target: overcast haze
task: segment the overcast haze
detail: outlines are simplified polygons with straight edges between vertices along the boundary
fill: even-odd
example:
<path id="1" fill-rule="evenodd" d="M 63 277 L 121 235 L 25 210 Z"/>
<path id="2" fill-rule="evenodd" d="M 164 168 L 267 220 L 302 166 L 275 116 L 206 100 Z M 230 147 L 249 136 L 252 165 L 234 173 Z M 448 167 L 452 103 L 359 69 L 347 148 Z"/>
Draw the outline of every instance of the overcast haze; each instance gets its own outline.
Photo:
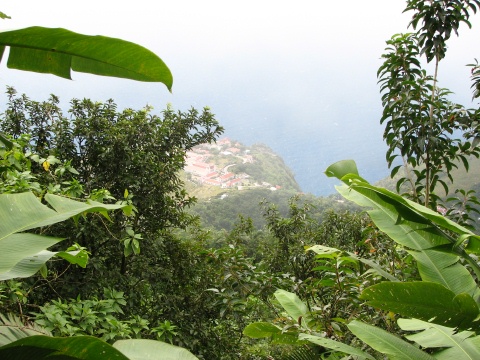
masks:
<path id="1" fill-rule="evenodd" d="M 387 175 L 381 129 L 378 123 L 381 111 L 376 75 L 386 40 L 396 33 L 406 32 L 410 14 L 401 14 L 405 4 L 404 0 L 284 1 L 211 1 L 90 1 L 16 1 L 3 1 L 1 10 L 13 18 L 1 22 L 3 29 L 13 29 L 36 25 L 67 28 L 80 33 L 117 37 L 143 45 L 158 54 L 171 69 L 174 79 L 172 94 L 162 85 L 73 73 L 73 82 L 51 76 L 27 73 L 6 69 L 3 62 L 0 71 L 1 86 L 11 85 L 36 100 L 45 100 L 50 93 L 58 94 L 65 108 L 72 97 L 104 101 L 112 97 L 122 107 L 140 108 L 149 103 L 158 113 L 170 102 L 175 109 L 209 106 L 226 129 L 226 135 L 248 144 L 262 141 L 282 155 L 295 174 L 304 191 L 322 194 L 335 192 L 322 173 L 331 162 L 351 157 L 359 163 L 362 174 L 372 181 Z M 469 72 L 465 65 L 476 58 L 480 20 L 476 16 L 472 31 L 465 26 L 460 29 L 460 37 L 450 40 L 446 61 L 440 67 L 440 84 L 455 92 L 454 100 L 470 106 Z"/>

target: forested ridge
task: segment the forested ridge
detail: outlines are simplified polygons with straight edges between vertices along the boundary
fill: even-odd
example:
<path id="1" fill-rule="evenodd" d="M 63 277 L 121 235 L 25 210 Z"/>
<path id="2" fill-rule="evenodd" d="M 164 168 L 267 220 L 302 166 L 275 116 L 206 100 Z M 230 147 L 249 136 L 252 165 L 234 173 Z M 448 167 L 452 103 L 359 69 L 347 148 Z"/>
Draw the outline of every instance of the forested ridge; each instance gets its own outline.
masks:
<path id="1" fill-rule="evenodd" d="M 211 108 L 178 110 L 170 106 L 158 113 L 148 106 L 142 109 L 119 109 L 114 100 L 71 99 L 67 110 L 62 110 L 58 96 L 36 101 L 8 86 L 0 126 L 0 358 L 22 359 L 59 357 L 73 359 L 341 359 L 473 359 L 480 358 L 480 236 L 476 232 L 479 210 L 475 184 L 466 186 L 459 171 L 471 171 L 480 155 L 479 108 L 470 109 L 449 100 L 450 91 L 438 86 L 449 38 L 470 26 L 469 20 L 480 8 L 480 0 L 436 1 L 407 0 L 405 11 L 411 12 L 410 34 L 397 34 L 387 41 L 378 75 L 383 112 L 379 121 L 385 126 L 386 158 L 394 184 L 390 189 L 371 184 L 361 176 L 353 159 L 336 162 L 325 169 L 325 176 L 338 179 L 338 195 L 323 199 L 300 193 L 292 174 L 264 144 L 248 149 L 235 142 L 221 140 L 224 130 Z M 119 60 L 115 55 L 125 43 L 106 38 L 91 38 L 59 29 L 32 28 L 0 34 L 0 44 L 12 47 L 10 67 L 68 77 L 71 67 L 96 74 L 162 82 L 171 88 L 171 75 L 163 61 L 133 44 L 131 49 L 145 56 L 144 64 Z M 473 98 L 480 97 L 480 64 L 470 63 Z M 197 199 L 193 190 L 208 181 L 218 189 Z M 65 37 L 87 43 L 86 49 L 59 42 L 59 55 L 55 43 Z M 98 46 L 112 45 L 111 52 L 94 53 Z M 424 61 L 433 65 L 433 75 L 423 68 Z M 40 44 L 32 50 L 32 37 Z"/>

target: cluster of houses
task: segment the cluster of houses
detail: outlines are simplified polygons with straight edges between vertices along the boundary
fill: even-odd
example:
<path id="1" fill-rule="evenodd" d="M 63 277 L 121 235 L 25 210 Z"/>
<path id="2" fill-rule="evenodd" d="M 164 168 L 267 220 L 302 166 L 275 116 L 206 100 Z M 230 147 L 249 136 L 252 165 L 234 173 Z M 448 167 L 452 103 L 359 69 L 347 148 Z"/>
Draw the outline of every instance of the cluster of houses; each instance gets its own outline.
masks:
<path id="1" fill-rule="evenodd" d="M 256 183 L 252 183 L 249 175 L 245 173 L 234 173 L 228 170 L 237 164 L 254 163 L 254 157 L 250 154 L 250 150 L 246 150 L 240 143 L 232 141 L 228 138 L 223 138 L 213 144 L 205 144 L 198 146 L 187 152 L 186 157 L 186 164 L 184 168 L 185 172 L 189 174 L 190 180 L 196 183 L 204 185 L 211 185 L 223 188 L 236 188 L 240 190 L 249 187 L 266 187 L 272 190 L 277 190 L 281 188 L 280 186 L 273 186 L 267 182 Z M 214 159 L 216 154 L 232 157 L 232 161 L 225 165 L 219 166 L 215 164 Z"/>
<path id="2" fill-rule="evenodd" d="M 233 157 L 236 163 L 240 162 L 245 163 L 254 161 L 253 157 L 248 154 L 249 150 L 242 151 L 238 143 L 233 143 L 229 138 L 225 138 L 218 141 L 214 144 L 206 144 L 196 147 L 187 153 L 185 171 L 186 173 L 191 174 L 192 181 L 202 184 L 217 186 L 225 188 L 241 187 L 248 180 L 249 174 L 235 174 L 229 171 L 229 167 L 234 166 L 234 162 L 219 169 L 214 163 L 208 160 L 213 157 L 212 151 L 217 150 L 220 154 Z"/>

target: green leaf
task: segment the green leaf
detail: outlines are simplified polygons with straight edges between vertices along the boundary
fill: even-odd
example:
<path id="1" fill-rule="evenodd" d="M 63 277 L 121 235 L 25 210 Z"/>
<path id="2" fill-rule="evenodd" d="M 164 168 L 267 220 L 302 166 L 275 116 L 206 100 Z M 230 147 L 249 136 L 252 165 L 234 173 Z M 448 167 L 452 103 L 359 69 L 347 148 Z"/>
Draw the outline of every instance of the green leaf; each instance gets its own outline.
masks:
<path id="1" fill-rule="evenodd" d="M 398 324 L 402 330 L 409 331 L 423 331 L 416 334 L 406 336 L 406 338 L 417 343 L 421 346 L 427 348 L 446 348 L 441 351 L 434 354 L 437 359 L 473 360 L 480 359 L 480 336 L 471 337 L 476 334 L 472 331 L 463 331 L 458 333 L 458 329 L 441 326 L 436 324 L 430 323 L 415 319 L 399 319 Z"/>
<path id="2" fill-rule="evenodd" d="M 46 330 L 34 324 L 25 324 L 20 318 L 15 315 L 11 314 L 6 315 L 0 314 L 0 347 L 26 337 L 37 335 L 42 335 L 51 336 L 51 334 Z"/>
<path id="3" fill-rule="evenodd" d="M 119 39 L 100 36 L 90 36 L 76 33 L 65 29 L 57 28 L 31 27 L 23 29 L 3 32 L 0 33 L 0 46 L 10 46 L 10 53 L 7 64 L 9 68 L 42 73 L 50 73 L 64 78 L 71 79 L 71 70 L 99 75 L 116 77 L 151 82 L 160 82 L 164 84 L 171 90 L 173 79 L 170 71 L 163 61 L 151 51 L 139 45 Z"/>
<path id="4" fill-rule="evenodd" d="M 308 324 L 313 320 L 310 313 L 308 308 L 301 300 L 296 294 L 283 290 L 279 289 L 273 294 L 285 310 L 296 322 L 303 327 L 308 328 Z"/>
<path id="5" fill-rule="evenodd" d="M 388 356 L 392 360 L 434 360 L 435 358 L 396 336 L 391 334 L 384 330 L 361 322 L 356 320 L 355 320 L 347 325 L 351 332 L 360 339 L 374 349 Z"/>
<path id="6" fill-rule="evenodd" d="M 265 322 L 258 322 L 247 325 L 243 331 L 243 334 L 252 338 L 267 338 L 271 337 L 275 334 L 278 334 L 282 332 L 282 330 L 276 326 L 272 324 Z"/>
<path id="7" fill-rule="evenodd" d="M 283 332 L 279 334 L 273 334 L 272 339 L 272 344 L 291 345 L 299 345 L 299 341 L 298 337 L 298 333 L 288 332 Z"/>
<path id="8" fill-rule="evenodd" d="M 32 275 L 41 268 L 43 264 L 56 254 L 45 249 L 63 240 L 63 239 L 44 236 L 28 233 L 21 232 L 43 226 L 47 226 L 67 219 L 78 214 L 95 211 L 104 211 L 122 208 L 122 205 L 105 205 L 98 203 L 91 204 L 79 202 L 62 197 L 50 194 L 45 197 L 46 201 L 56 209 L 54 210 L 44 205 L 30 192 L 15 194 L 0 194 L 0 201 L 0 248 L 0 276 L 2 280 L 18 277 L 24 277 Z M 74 260 L 81 265 L 85 259 L 78 258 Z M 69 257 L 70 255 L 63 253 L 64 257 Z"/>
<path id="9" fill-rule="evenodd" d="M 20 234 L 13 234 L 6 237 L 0 238 L 0 276 L 8 272 L 23 259 L 30 258 L 28 261 L 35 262 L 34 258 L 37 258 L 42 261 L 47 260 L 55 254 L 53 253 L 42 253 L 42 250 L 49 247 L 64 239 L 49 237 L 27 233 Z"/>
<path id="10" fill-rule="evenodd" d="M 479 308 L 475 301 L 470 295 L 466 294 L 457 295 L 440 284 L 422 281 L 424 282 L 410 282 L 406 283 L 394 282 L 383 282 L 369 287 L 362 292 L 360 298 L 367 301 L 367 304 L 373 307 L 411 317 L 433 322 L 447 326 L 466 328 L 472 324 L 479 314 Z"/>
<path id="11" fill-rule="evenodd" d="M 424 250 L 442 246 L 442 251 L 460 256 L 468 262 L 479 277 L 480 275 L 480 268 L 476 261 L 468 255 L 466 251 L 460 246 L 454 246 L 457 242 L 456 238 L 449 233 L 453 233 L 460 237 L 470 236 L 470 239 L 476 239 L 476 235 L 464 227 L 421 205 L 404 198 L 399 195 L 385 189 L 377 187 L 371 185 L 355 173 L 347 173 L 353 166 L 348 163 L 339 162 L 329 167 L 332 171 L 326 173 L 337 177 L 346 184 L 336 188 L 344 197 L 355 202 L 360 205 L 372 208 L 368 213 L 378 227 L 395 241 L 400 244 L 414 250 Z M 472 245 L 472 249 L 477 248 Z"/>
<path id="12" fill-rule="evenodd" d="M 31 256 L 24 257 L 20 260 L 8 271 L 0 273 L 0 280 L 7 280 L 15 278 L 23 278 L 28 277 L 34 275 L 38 271 L 42 269 L 46 262 L 56 255 L 56 253 L 51 251 L 43 250 L 38 253 Z M 4 263 L 2 255 L 0 257 L 0 263 Z M 20 256 L 19 254 L 15 254 L 16 261 Z"/>
<path id="13" fill-rule="evenodd" d="M 410 251 L 409 253 L 416 259 L 418 267 L 422 280 L 426 281 L 439 283 L 456 294 L 465 293 L 471 294 L 474 297 L 476 292 L 478 292 L 477 286 L 469 271 L 459 262 L 459 257 L 453 254 L 432 250 L 425 250 L 420 252 L 416 251 Z"/>
<path id="14" fill-rule="evenodd" d="M 45 263 L 43 263 L 40 268 L 39 271 L 42 277 L 42 278 L 46 279 L 48 275 L 48 269 Z M 13 276 L 12 274 L 9 274 L 9 276 L 16 277 L 17 277 L 17 276 Z M 19 277 L 21 277 L 22 276 L 18 276 Z"/>
<path id="15" fill-rule="evenodd" d="M 354 174 L 359 175 L 358 170 L 356 163 L 352 160 L 342 160 L 331 165 L 326 169 L 325 174 L 329 177 L 335 177 L 339 179 L 343 178 L 346 175 L 350 174 Z"/>
<path id="16" fill-rule="evenodd" d="M 120 340 L 114 343 L 113 347 L 132 360 L 143 360 L 147 359 L 152 360 L 197 360 L 199 359 L 187 350 L 183 348 L 159 341 L 143 339 L 129 339 L 127 340 Z"/>
<path id="17" fill-rule="evenodd" d="M 337 341 L 332 340 L 330 339 L 312 335 L 304 334 L 300 334 L 299 337 L 300 340 L 305 340 L 329 349 L 339 352 L 358 357 L 360 359 L 367 359 L 374 360 L 375 358 L 359 349 L 350 346 Z"/>
<path id="18" fill-rule="evenodd" d="M 382 267 L 378 264 L 371 260 L 359 257 L 353 253 L 348 253 L 351 257 L 369 266 L 379 275 L 391 281 L 398 282 L 399 280 L 395 277 L 389 273 L 382 269 Z"/>
<path id="19" fill-rule="evenodd" d="M 82 202 L 74 200 L 64 197 L 51 194 L 46 194 L 45 199 L 54 209 L 59 215 L 60 220 L 55 220 L 55 222 L 58 222 L 80 214 L 84 214 L 91 213 L 95 212 L 100 213 L 108 218 L 107 211 L 115 210 L 120 209 L 127 205 L 113 204 L 105 204 L 89 200 L 86 202 Z M 49 223 L 46 224 L 42 223 L 34 227 L 50 225 Z M 53 221 L 51 218 L 47 221 Z"/>
<path id="20" fill-rule="evenodd" d="M 85 268 L 88 262 L 88 252 L 85 250 L 80 250 L 76 251 L 62 251 L 57 253 L 56 255 L 68 261 L 69 263 L 77 265 L 83 268 Z"/>
<path id="21" fill-rule="evenodd" d="M 404 203 L 390 197 L 383 193 L 383 189 L 373 187 L 368 184 L 358 183 L 347 188 L 336 188 L 346 198 L 364 206 L 366 201 L 370 201 L 369 207 L 374 207 L 368 213 L 377 226 L 394 240 L 400 244 L 409 248 L 419 250 L 450 243 L 449 241 L 437 233 L 433 227 L 428 225 L 428 219 L 426 219 L 414 211 L 410 210 Z M 359 195 L 364 197 L 360 203 L 357 199 Z M 355 191 L 352 196 L 351 190 Z"/>
<path id="22" fill-rule="evenodd" d="M 295 345 L 299 343 L 298 336 L 298 332 L 292 332 L 284 331 L 278 327 L 272 324 L 264 322 L 259 322 L 253 323 L 245 327 L 243 334 L 249 337 L 257 339 L 264 338 L 270 338 L 274 344 L 278 344 L 291 345 Z"/>
<path id="23" fill-rule="evenodd" d="M 11 150 L 12 149 L 14 145 L 12 141 L 8 140 L 8 139 L 4 134 L 0 132 L 0 141 L 7 150 Z"/>
<path id="24" fill-rule="evenodd" d="M 334 254 L 338 254 L 342 252 L 342 251 L 335 248 L 333 248 L 321 245 L 315 245 L 308 248 L 307 251 L 312 251 L 316 253 L 319 258 L 323 257 L 324 256 L 330 257 L 330 255 Z"/>
<path id="25" fill-rule="evenodd" d="M 342 194 L 349 196 L 352 190 L 360 195 L 364 200 L 360 205 L 364 206 L 368 203 L 370 206 L 379 208 L 388 207 L 381 210 L 387 212 L 394 210 L 396 214 L 394 217 L 396 223 L 399 214 L 406 221 L 406 225 L 412 225 L 408 222 L 417 222 L 417 226 L 422 224 L 426 231 L 432 231 L 432 228 L 424 225 L 436 225 L 460 235 L 465 234 L 475 235 L 471 231 L 444 217 L 440 214 L 390 191 L 382 188 L 373 186 L 359 176 L 355 173 L 346 173 L 351 166 L 342 168 L 342 161 L 330 166 L 325 173 L 338 175 L 345 174 L 341 177 L 335 176 L 346 184 L 348 188 L 340 188 Z M 331 167 L 337 168 L 341 168 L 335 172 L 328 172 Z M 358 197 L 353 196 L 351 200 L 356 201 Z"/>
<path id="26" fill-rule="evenodd" d="M 66 338 L 58 338 L 38 335 L 24 338 L 8 344 L 0 348 L 0 359 L 23 360 L 29 360 L 34 359 L 38 360 L 59 358 L 73 360 L 77 359 L 94 360 L 108 359 L 123 360 L 129 360 L 121 352 L 105 342 L 94 337 L 86 336 L 81 336 Z"/>

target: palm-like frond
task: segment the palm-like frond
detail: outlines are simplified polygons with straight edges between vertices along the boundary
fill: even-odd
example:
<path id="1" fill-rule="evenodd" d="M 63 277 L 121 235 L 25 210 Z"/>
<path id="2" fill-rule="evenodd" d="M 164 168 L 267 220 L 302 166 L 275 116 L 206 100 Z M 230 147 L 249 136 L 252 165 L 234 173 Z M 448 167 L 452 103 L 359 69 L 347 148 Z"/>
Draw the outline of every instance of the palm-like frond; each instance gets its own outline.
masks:
<path id="1" fill-rule="evenodd" d="M 41 335 L 52 336 L 50 332 L 33 323 L 24 323 L 21 318 L 13 314 L 8 314 L 6 315 L 0 314 L 0 347 L 20 339 L 30 336 L 37 335 Z"/>
<path id="2" fill-rule="evenodd" d="M 306 344 L 299 347 L 298 347 L 293 351 L 286 357 L 285 356 L 284 360 L 318 360 L 320 356 L 319 349 L 319 347 L 316 347 Z"/>

